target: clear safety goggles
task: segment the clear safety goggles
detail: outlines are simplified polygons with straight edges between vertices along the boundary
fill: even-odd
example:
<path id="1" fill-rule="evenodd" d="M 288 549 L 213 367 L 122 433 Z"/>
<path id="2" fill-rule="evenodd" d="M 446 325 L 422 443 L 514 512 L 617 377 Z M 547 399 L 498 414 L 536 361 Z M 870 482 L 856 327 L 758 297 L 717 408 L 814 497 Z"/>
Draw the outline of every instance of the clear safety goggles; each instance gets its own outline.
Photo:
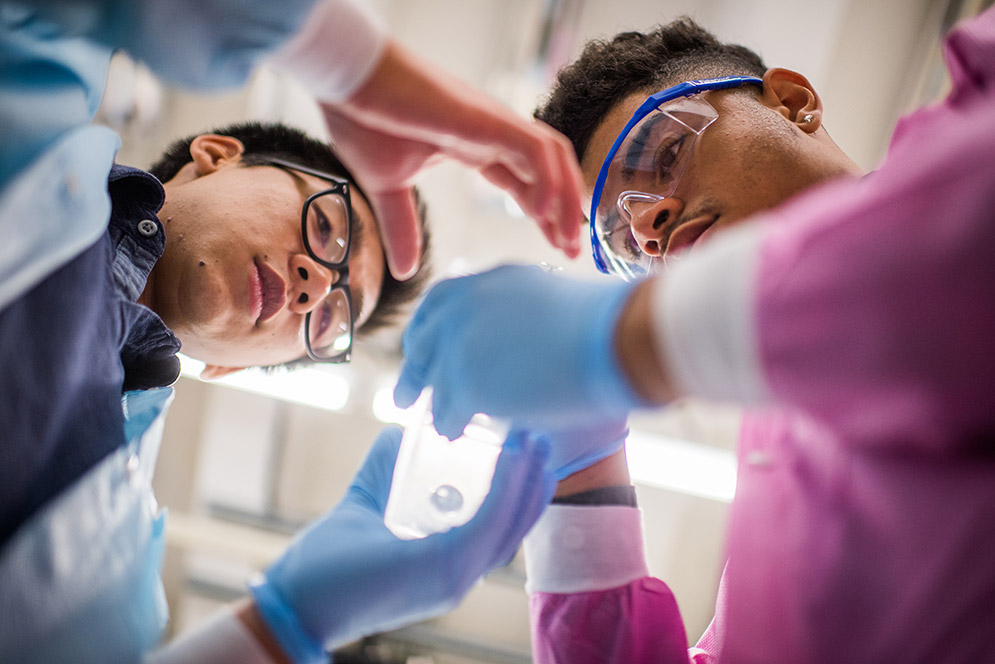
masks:
<path id="1" fill-rule="evenodd" d="M 590 212 L 590 229 L 594 262 L 601 272 L 617 274 L 626 280 L 633 280 L 661 267 L 664 258 L 643 253 L 631 230 L 632 218 L 639 206 L 653 203 L 673 195 L 688 164 L 699 136 L 717 117 L 717 111 L 699 94 L 706 91 L 749 85 L 763 85 L 760 78 L 736 76 L 685 82 L 651 95 L 635 112 L 616 139 L 604 160 L 594 187 Z"/>

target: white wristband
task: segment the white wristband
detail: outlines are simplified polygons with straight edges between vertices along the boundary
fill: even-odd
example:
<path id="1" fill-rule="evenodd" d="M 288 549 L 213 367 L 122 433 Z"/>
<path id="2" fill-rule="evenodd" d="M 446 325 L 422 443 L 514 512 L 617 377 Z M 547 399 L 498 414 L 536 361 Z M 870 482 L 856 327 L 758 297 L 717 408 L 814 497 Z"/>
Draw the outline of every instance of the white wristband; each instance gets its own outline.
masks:
<path id="1" fill-rule="evenodd" d="M 741 227 L 729 230 L 675 263 L 653 283 L 652 319 L 658 350 L 681 394 L 748 405 L 766 403 L 770 396 L 762 374 L 755 313 L 755 286 L 764 224 L 752 222 Z"/>
<path id="2" fill-rule="evenodd" d="M 548 507 L 525 539 L 524 546 L 527 575 L 527 592 L 565 593 L 588 592 L 618 587 L 649 575 L 643 544 L 641 511 L 637 508 L 614 505 L 583 506 L 554 504 Z"/>

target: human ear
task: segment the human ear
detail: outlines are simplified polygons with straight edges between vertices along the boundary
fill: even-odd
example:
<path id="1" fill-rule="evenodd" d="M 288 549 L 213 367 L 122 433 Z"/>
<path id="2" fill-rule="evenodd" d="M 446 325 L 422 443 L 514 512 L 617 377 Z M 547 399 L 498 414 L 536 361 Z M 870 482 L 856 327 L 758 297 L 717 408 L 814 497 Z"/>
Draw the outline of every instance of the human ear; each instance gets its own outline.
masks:
<path id="1" fill-rule="evenodd" d="M 763 102 L 806 133 L 813 133 L 820 127 L 823 107 L 821 99 L 807 79 L 797 72 L 780 68 L 767 70 L 763 78 L 763 91 L 761 95 Z"/>
<path id="2" fill-rule="evenodd" d="M 246 150 L 243 145 L 238 139 L 232 137 L 213 134 L 203 134 L 192 139 L 190 147 L 191 159 L 194 165 L 197 176 L 201 176 L 214 172 L 219 169 L 238 162 Z"/>
<path id="3" fill-rule="evenodd" d="M 207 364 L 201 372 L 199 377 L 203 380 L 216 380 L 232 374 L 242 370 L 242 367 L 229 367 Z"/>

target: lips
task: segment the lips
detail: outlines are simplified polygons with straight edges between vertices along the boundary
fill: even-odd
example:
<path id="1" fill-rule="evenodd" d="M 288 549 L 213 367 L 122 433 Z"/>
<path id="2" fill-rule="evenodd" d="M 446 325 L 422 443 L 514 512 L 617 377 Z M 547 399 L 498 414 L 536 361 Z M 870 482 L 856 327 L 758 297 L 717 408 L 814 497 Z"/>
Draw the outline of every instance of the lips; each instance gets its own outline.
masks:
<path id="1" fill-rule="evenodd" d="M 282 277 L 264 262 L 256 261 L 250 276 L 250 305 L 257 324 L 273 318 L 284 306 L 286 302 L 286 285 Z"/>

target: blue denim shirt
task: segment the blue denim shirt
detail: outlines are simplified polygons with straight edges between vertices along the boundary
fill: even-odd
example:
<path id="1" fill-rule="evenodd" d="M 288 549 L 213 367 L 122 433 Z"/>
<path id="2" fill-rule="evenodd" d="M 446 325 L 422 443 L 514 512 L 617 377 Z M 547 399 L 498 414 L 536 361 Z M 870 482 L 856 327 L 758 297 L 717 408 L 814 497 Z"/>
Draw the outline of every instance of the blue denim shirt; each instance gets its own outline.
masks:
<path id="1" fill-rule="evenodd" d="M 113 212 L 107 230 L 98 242 L 0 312 L 0 373 L 8 385 L 18 385 L 18 389 L 4 389 L 0 401 L 0 422 L 4 423 L 4 439 L 14 444 L 0 445 L 0 546 L 37 509 L 123 443 L 122 389 L 146 389 L 170 384 L 177 379 L 179 342 L 154 312 L 135 302 L 165 245 L 163 229 L 155 214 L 163 202 L 163 188 L 153 176 L 140 170 L 114 166 L 108 180 Z"/>

